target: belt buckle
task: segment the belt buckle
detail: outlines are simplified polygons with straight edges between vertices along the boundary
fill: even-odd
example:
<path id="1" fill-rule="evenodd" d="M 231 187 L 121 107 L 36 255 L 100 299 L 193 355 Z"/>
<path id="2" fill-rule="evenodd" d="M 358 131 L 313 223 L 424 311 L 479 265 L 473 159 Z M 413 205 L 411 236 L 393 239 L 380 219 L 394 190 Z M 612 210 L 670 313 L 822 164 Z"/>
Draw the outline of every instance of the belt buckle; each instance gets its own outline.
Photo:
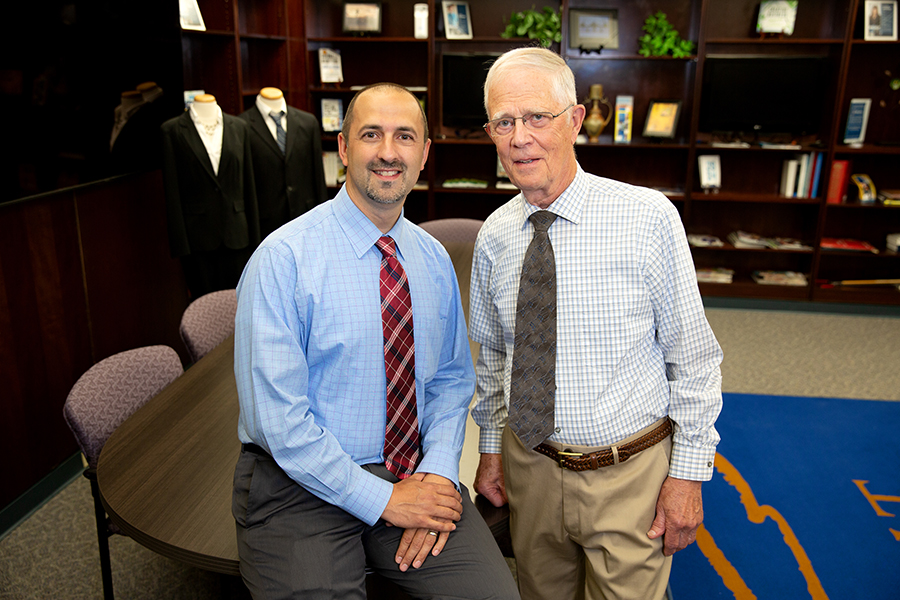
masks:
<path id="1" fill-rule="evenodd" d="M 558 459 L 558 463 L 560 468 L 564 469 L 567 467 L 564 463 L 567 458 L 572 457 L 579 457 L 583 456 L 583 453 L 572 452 L 568 451 L 557 451 Z"/>

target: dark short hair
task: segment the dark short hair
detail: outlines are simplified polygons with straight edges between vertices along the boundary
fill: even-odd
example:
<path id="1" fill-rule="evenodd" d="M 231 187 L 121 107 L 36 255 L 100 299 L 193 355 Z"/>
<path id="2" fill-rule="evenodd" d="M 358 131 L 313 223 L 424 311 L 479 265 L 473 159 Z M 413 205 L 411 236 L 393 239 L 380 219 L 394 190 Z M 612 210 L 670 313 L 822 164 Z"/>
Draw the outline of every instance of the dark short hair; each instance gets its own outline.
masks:
<path id="1" fill-rule="evenodd" d="M 398 84 L 387 82 L 382 82 L 369 85 L 358 91 L 351 100 L 347 108 L 343 121 L 341 132 L 345 139 L 348 137 L 349 131 L 352 124 L 354 107 L 357 100 L 362 94 L 373 89 L 384 88 L 396 89 L 407 93 L 415 100 L 421 115 L 425 134 L 424 139 L 428 140 L 429 132 L 427 118 L 425 114 L 424 109 L 416 96 L 405 87 Z"/>

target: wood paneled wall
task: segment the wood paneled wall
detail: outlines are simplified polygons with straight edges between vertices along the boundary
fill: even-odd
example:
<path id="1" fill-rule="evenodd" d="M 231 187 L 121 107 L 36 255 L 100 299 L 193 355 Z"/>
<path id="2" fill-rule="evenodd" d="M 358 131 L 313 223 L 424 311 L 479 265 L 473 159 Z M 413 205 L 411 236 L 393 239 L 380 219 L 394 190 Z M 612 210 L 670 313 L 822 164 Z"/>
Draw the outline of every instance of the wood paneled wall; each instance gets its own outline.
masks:
<path id="1" fill-rule="evenodd" d="M 181 314 L 188 304 L 188 294 L 179 262 L 169 256 L 165 217 L 165 202 L 160 171 L 129 175 L 23 200 L 0 205 L 0 441 L 6 461 L 4 483 L 0 488 L 0 508 L 6 506 L 79 449 L 62 416 L 62 408 L 72 384 L 94 363 L 120 351 L 151 344 L 169 344 L 187 359 L 178 331 Z"/>

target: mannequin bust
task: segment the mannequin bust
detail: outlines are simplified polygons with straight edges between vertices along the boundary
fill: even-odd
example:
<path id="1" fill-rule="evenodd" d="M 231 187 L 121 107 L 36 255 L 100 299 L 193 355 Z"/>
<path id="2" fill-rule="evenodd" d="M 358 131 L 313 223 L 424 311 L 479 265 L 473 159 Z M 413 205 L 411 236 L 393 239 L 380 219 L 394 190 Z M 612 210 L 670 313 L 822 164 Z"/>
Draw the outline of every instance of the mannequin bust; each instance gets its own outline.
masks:
<path id="1" fill-rule="evenodd" d="M 147 81 L 136 86 L 136 91 L 140 93 L 145 103 L 146 102 L 152 102 L 164 93 L 162 89 L 157 83 L 152 81 Z"/>
<path id="2" fill-rule="evenodd" d="M 120 97 L 120 105 L 125 113 L 127 113 L 131 109 L 143 103 L 143 95 L 138 90 L 130 90 L 122 93 Z"/>
<path id="3" fill-rule="evenodd" d="M 265 87 L 260 90 L 259 95 L 260 101 L 271 110 L 279 111 L 285 108 L 283 93 L 280 89 L 272 87 Z"/>
<path id="4" fill-rule="evenodd" d="M 194 97 L 193 104 L 194 111 L 200 122 L 205 125 L 213 125 L 217 122 L 218 112 L 218 106 L 215 96 L 208 94 L 200 94 Z"/>

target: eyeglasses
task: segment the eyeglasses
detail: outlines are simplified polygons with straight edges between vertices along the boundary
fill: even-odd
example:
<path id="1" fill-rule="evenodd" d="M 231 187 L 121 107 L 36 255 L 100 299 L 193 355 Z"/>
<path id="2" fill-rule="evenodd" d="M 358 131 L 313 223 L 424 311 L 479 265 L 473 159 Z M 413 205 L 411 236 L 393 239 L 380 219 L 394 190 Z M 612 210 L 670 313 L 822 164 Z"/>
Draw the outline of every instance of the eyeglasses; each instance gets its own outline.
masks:
<path id="1" fill-rule="evenodd" d="M 524 125 L 532 130 L 538 130 L 543 129 L 549 126 L 555 118 L 561 115 L 575 105 L 571 104 L 557 114 L 546 112 L 529 113 L 519 117 L 504 117 L 492 120 L 482 126 L 489 135 L 500 136 L 504 136 L 509 134 L 514 130 L 516 120 L 521 120 Z"/>

